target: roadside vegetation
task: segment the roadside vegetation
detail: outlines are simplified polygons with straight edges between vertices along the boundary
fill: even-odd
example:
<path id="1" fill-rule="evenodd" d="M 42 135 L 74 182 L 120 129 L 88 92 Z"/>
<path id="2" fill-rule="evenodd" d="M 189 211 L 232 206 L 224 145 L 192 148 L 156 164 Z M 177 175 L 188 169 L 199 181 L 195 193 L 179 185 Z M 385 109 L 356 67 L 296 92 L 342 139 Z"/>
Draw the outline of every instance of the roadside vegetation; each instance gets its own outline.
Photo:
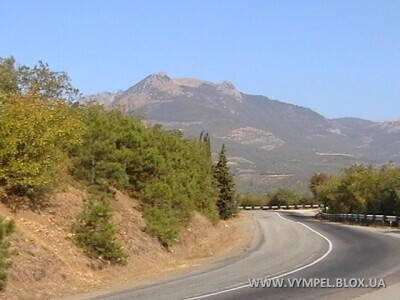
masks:
<path id="1" fill-rule="evenodd" d="M 325 205 L 330 213 L 354 213 L 371 214 L 400 215 L 400 169 L 392 167 L 390 165 L 377 169 L 370 167 L 357 165 L 350 168 L 343 170 L 342 174 L 333 176 L 317 175 L 324 180 L 316 180 L 316 174 L 311 180 L 311 184 L 314 188 L 315 199 L 316 199 Z"/>
<path id="2" fill-rule="evenodd" d="M 198 140 L 184 138 L 180 131 L 166 130 L 159 125 L 147 126 L 139 119 L 114 110 L 108 110 L 94 103 L 78 103 L 79 93 L 71 84 L 66 73 L 51 71 L 46 63 L 39 62 L 35 67 L 18 66 L 13 58 L 0 58 L 0 149 L 0 200 L 13 209 L 39 209 L 47 204 L 52 192 L 66 176 L 70 176 L 85 187 L 87 199 L 72 228 L 74 242 L 86 252 L 89 256 L 113 263 L 124 263 L 127 257 L 118 240 L 118 227 L 113 221 L 112 212 L 113 190 L 118 189 L 140 199 L 146 224 L 145 231 L 154 236 L 167 248 L 179 240 L 180 233 L 196 210 L 213 222 L 235 216 L 237 212 L 237 198 L 232 177 L 227 166 L 226 151 L 222 148 L 219 161 L 216 165 L 212 162 L 209 135 L 204 133 Z"/>
<path id="3" fill-rule="evenodd" d="M 280 188 L 273 192 L 262 195 L 258 195 L 246 194 L 241 195 L 240 200 L 241 205 L 248 206 L 258 206 L 262 205 L 275 206 L 280 206 L 302 204 L 312 204 L 317 203 L 315 199 L 308 193 L 299 193 L 293 190 Z"/>
<path id="4" fill-rule="evenodd" d="M 11 220 L 6 219 L 1 217 L 0 220 L 0 291 L 4 289 L 6 285 L 7 279 L 7 275 L 6 271 L 11 265 L 11 257 L 14 253 L 10 247 L 10 242 L 6 239 L 15 231 L 15 223 Z"/>
<path id="5" fill-rule="evenodd" d="M 229 219 L 237 214 L 238 206 L 238 201 L 237 196 L 235 191 L 235 187 L 232 174 L 230 172 L 227 163 L 227 159 L 226 154 L 225 145 L 223 145 L 219 155 L 219 159 L 215 167 L 214 174 L 215 179 L 217 183 L 219 195 L 217 202 L 217 205 L 220 217 L 223 219 Z"/>
<path id="6" fill-rule="evenodd" d="M 92 193 L 90 199 L 84 203 L 84 207 L 82 211 L 77 217 L 76 223 L 74 225 L 74 240 L 77 245 L 85 249 L 87 255 L 105 262 L 125 264 L 127 255 L 123 250 L 116 239 L 118 228 L 113 222 L 112 217 L 111 198 L 108 197 L 113 196 L 104 192 L 103 192 L 96 194 Z"/>
<path id="7" fill-rule="evenodd" d="M 241 195 L 240 200 L 241 205 L 249 206 L 270 205 L 285 205 L 321 203 L 328 208 L 328 212 L 333 213 L 350 213 L 371 214 L 400 215 L 400 169 L 389 165 L 384 166 L 380 168 L 374 168 L 370 166 L 356 165 L 345 169 L 341 173 L 333 175 L 334 174 L 316 173 L 310 179 L 309 187 L 312 194 L 304 193 L 299 193 L 295 191 L 281 188 L 274 192 L 263 195 L 255 195 L 247 194 Z"/>

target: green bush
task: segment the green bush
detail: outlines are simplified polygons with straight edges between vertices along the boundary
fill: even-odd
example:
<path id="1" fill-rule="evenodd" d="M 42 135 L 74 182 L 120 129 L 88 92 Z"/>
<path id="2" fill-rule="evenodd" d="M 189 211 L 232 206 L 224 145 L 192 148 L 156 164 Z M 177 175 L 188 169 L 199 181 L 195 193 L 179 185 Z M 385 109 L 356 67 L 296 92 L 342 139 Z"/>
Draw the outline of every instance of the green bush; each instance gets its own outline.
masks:
<path id="1" fill-rule="evenodd" d="M 317 187 L 316 192 L 316 198 L 330 208 L 329 211 L 335 213 L 356 213 L 377 214 L 400 215 L 400 169 L 398 169 L 387 166 L 379 169 L 357 165 L 347 169 L 344 169 L 341 175 L 333 176 L 325 183 Z"/>
<path id="2" fill-rule="evenodd" d="M 268 195 L 257 195 L 245 194 L 240 196 L 240 204 L 243 206 L 260 206 L 267 205 L 269 201 L 269 199 Z"/>
<path id="3" fill-rule="evenodd" d="M 294 191 L 288 189 L 280 188 L 277 191 L 269 195 L 270 201 L 269 199 L 268 205 L 275 206 L 299 204 L 300 196 L 299 194 L 298 194 Z"/>
<path id="4" fill-rule="evenodd" d="M 314 204 L 316 201 L 310 194 L 306 193 L 299 193 L 295 191 L 289 189 L 279 188 L 277 191 L 263 195 L 252 195 L 246 194 L 241 196 L 241 205 L 248 206 L 268 205 L 271 206 L 289 205 L 304 204 Z"/>
<path id="5" fill-rule="evenodd" d="M 118 231 L 116 226 L 112 223 L 112 211 L 109 199 L 105 197 L 98 199 L 97 197 L 93 197 L 84 204 L 84 209 L 78 217 L 74 226 L 74 240 L 78 246 L 83 248 L 90 257 L 95 258 L 113 263 L 125 263 L 127 256 L 117 241 L 117 235 Z"/>
<path id="6" fill-rule="evenodd" d="M 75 178 L 91 186 L 106 188 L 110 186 L 121 189 L 142 199 L 144 205 L 148 232 L 156 236 L 167 246 L 175 240 L 180 228 L 187 223 L 193 211 L 198 211 L 215 223 L 219 218 L 216 202 L 222 196 L 214 178 L 209 136 L 205 134 L 198 140 L 184 138 L 181 132 L 172 130 L 164 130 L 158 125 L 151 127 L 145 126 L 140 119 L 125 115 L 121 112 L 105 110 L 102 106 L 88 103 L 84 105 L 69 100 L 75 100 L 78 91 L 71 86 L 68 76 L 64 73 L 51 71 L 47 65 L 40 62 L 32 68 L 24 66 L 16 66 L 12 58 L 0 60 L 0 195 L 2 199 L 27 198 L 33 200 L 45 194 L 54 183 L 59 169 L 68 169 Z M 90 253 L 119 252 L 110 244 L 103 244 L 103 233 L 92 238 L 84 233 L 94 229 L 111 235 L 115 231 L 99 227 L 106 218 L 96 214 L 108 209 L 106 202 L 89 201 L 81 216 L 78 228 L 83 229 L 78 239 L 82 245 L 87 245 Z M 161 222 L 167 226 L 164 231 L 158 229 Z M 22 197 L 7 197 L 11 194 Z"/>
<path id="7" fill-rule="evenodd" d="M 152 235 L 157 237 L 162 245 L 167 248 L 174 242 L 176 242 L 179 236 L 179 231 L 182 224 L 181 217 L 178 212 L 171 209 L 163 209 L 155 207 L 151 207 L 145 211 L 143 216 L 147 223 L 145 231 Z"/>
<path id="8" fill-rule="evenodd" d="M 124 190 L 139 197 L 143 200 L 145 209 L 144 213 L 147 226 L 146 230 L 158 238 L 165 245 L 169 245 L 176 240 L 180 228 L 187 223 L 192 212 L 196 210 L 215 222 L 218 218 L 216 203 L 218 193 L 213 174 L 213 166 L 208 147 L 209 141 L 199 141 L 183 138 L 181 132 L 164 130 L 159 126 L 145 127 L 139 119 L 114 111 L 107 111 L 99 105 L 88 104 L 80 107 L 88 130 L 84 136 L 83 144 L 72 150 L 70 154 L 73 164 L 71 171 L 74 176 L 91 184 L 107 184 Z M 164 228 L 160 228 L 159 224 L 164 224 Z"/>
<path id="9" fill-rule="evenodd" d="M 27 196 L 32 200 L 42 195 L 45 190 L 54 183 L 59 165 L 66 159 L 68 150 L 80 143 L 84 127 L 77 112 L 66 99 L 71 97 L 75 90 L 70 86 L 68 77 L 62 73 L 56 73 L 49 70 L 47 65 L 40 63 L 33 68 L 24 67 L 16 67 L 13 59 L 0 59 L 0 179 L 0 186 L 4 194 L 13 194 L 19 196 Z"/>
<path id="10" fill-rule="evenodd" d="M 15 228 L 15 223 L 11 220 L 6 219 L 1 217 L 0 220 L 0 290 L 2 290 L 6 287 L 7 275 L 6 271 L 11 265 L 10 258 L 14 252 L 10 250 L 10 244 L 7 240 L 7 237 L 14 232 Z"/>

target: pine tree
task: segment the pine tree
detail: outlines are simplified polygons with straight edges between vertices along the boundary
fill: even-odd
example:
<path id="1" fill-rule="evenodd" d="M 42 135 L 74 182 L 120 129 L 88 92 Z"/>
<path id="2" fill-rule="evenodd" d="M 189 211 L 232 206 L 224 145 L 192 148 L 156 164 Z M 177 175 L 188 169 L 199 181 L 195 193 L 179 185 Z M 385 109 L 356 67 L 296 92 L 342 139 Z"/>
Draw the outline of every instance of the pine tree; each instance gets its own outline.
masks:
<path id="1" fill-rule="evenodd" d="M 112 216 L 112 209 L 110 199 L 106 199 L 104 195 L 101 199 L 96 199 L 93 194 L 91 199 L 85 203 L 83 211 L 78 216 L 76 222 L 73 226 L 74 234 L 74 240 L 78 246 L 82 247 L 90 257 L 97 258 L 104 261 L 108 261 L 112 263 L 118 263 L 122 264 L 126 263 L 127 256 L 123 249 L 119 244 L 117 240 L 118 230 L 117 226 L 113 223 Z"/>
<path id="2" fill-rule="evenodd" d="M 236 215 L 237 209 L 237 203 L 235 195 L 235 187 L 232 174 L 230 172 L 227 164 L 227 160 L 225 146 L 224 144 L 219 155 L 219 160 L 215 167 L 214 176 L 216 180 L 219 191 L 219 197 L 217 201 L 217 205 L 219 212 L 220 217 L 223 219 L 228 219 Z"/>
<path id="3" fill-rule="evenodd" d="M 200 134 L 199 142 L 203 144 L 201 145 L 204 145 L 207 155 L 211 160 L 212 155 L 211 154 L 211 142 L 210 137 L 208 133 L 204 131 L 203 130 Z"/>

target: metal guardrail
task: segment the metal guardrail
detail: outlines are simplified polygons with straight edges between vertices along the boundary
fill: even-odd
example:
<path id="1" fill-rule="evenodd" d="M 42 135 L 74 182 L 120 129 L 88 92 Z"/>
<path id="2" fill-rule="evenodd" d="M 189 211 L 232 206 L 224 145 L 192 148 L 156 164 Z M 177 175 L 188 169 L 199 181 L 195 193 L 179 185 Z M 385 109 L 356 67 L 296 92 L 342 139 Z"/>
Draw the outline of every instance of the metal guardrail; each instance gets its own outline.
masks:
<path id="1" fill-rule="evenodd" d="M 318 208 L 323 208 L 323 204 L 313 204 L 309 205 L 291 205 L 271 206 L 263 206 L 257 205 L 249 206 L 241 206 L 237 207 L 240 209 L 249 210 L 270 210 L 287 209 L 291 209 Z"/>
<path id="2" fill-rule="evenodd" d="M 386 215 L 382 215 L 360 214 L 337 214 L 321 213 L 320 216 L 324 219 L 335 221 L 348 221 L 362 223 L 366 224 L 369 223 L 373 223 L 380 222 L 383 224 L 387 224 L 391 226 L 395 225 L 400 226 L 400 216 Z"/>

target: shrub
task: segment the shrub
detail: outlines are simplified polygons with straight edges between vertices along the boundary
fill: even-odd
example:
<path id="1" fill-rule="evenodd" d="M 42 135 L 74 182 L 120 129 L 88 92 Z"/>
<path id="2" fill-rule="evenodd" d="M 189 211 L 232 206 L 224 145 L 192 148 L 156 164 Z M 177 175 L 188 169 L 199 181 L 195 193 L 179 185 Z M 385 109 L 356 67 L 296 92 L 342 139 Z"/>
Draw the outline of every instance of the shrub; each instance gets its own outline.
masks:
<path id="1" fill-rule="evenodd" d="M 279 188 L 277 191 L 271 194 L 270 195 L 269 205 L 274 206 L 288 205 L 297 204 L 299 201 L 299 195 L 295 192 L 291 190 L 287 189 Z"/>
<path id="2" fill-rule="evenodd" d="M 75 145 L 80 143 L 84 127 L 79 115 L 63 97 L 68 97 L 73 89 L 69 84 L 69 80 L 65 74 L 51 72 L 46 65 L 41 63 L 33 68 L 23 67 L 15 68 L 13 60 L 0 59 L 0 80 L 4 82 L 0 84 L 0 184 L 4 194 L 15 194 L 19 196 L 27 196 L 31 199 L 38 197 L 53 183 L 59 164 L 65 160 L 68 150 Z"/>
<path id="3" fill-rule="evenodd" d="M 91 104 L 82 105 L 68 100 L 75 100 L 79 92 L 71 86 L 68 76 L 64 73 L 51 71 L 47 65 L 41 62 L 32 68 L 24 66 L 16 66 L 13 58 L 0 60 L 0 197 L 10 199 L 14 204 L 16 198 L 27 199 L 33 203 L 53 186 L 59 167 L 67 167 L 74 177 L 96 187 L 116 187 L 141 197 L 144 203 L 148 231 L 155 235 L 167 245 L 174 241 L 179 228 L 185 224 L 193 211 L 198 211 L 214 222 L 219 218 L 216 202 L 220 194 L 213 176 L 213 163 L 211 157 L 209 134 L 202 134 L 199 140 L 184 138 L 180 131 L 164 130 L 158 125 L 152 127 L 144 125 L 140 119 L 125 115 L 118 111 L 105 110 L 102 106 Z M 114 232 L 106 217 L 97 216 L 107 212 L 107 202 L 94 200 L 88 202 L 79 220 L 78 240 L 81 245 L 87 245 L 90 253 L 118 252 L 111 241 L 108 245 L 102 240 L 105 234 L 113 236 Z M 92 237 L 83 233 L 93 231 L 100 233 Z M 165 224 L 165 231 L 158 230 L 160 223 Z M 8 197 L 11 193 L 20 197 Z M 102 221 L 106 224 L 101 228 Z"/>
<path id="4" fill-rule="evenodd" d="M 266 195 L 257 195 L 245 194 L 240 196 L 240 204 L 244 206 L 258 206 L 267 205 L 267 204 L 269 201 L 269 197 Z"/>
<path id="5" fill-rule="evenodd" d="M 315 197 L 317 193 L 317 187 L 328 182 L 330 178 L 330 176 L 324 173 L 315 173 L 311 178 L 310 180 L 309 187 L 311 191 L 314 196 Z"/>
<path id="6" fill-rule="evenodd" d="M 169 245 L 176 240 L 180 228 L 185 225 L 193 211 L 198 211 L 214 222 L 218 219 L 216 204 L 218 193 L 213 176 L 213 167 L 209 149 L 209 139 L 199 141 L 183 138 L 181 132 L 164 130 L 159 126 L 145 127 L 139 119 L 124 115 L 117 111 L 107 111 L 99 105 L 88 104 L 80 107 L 88 130 L 84 136 L 84 143 L 72 150 L 70 154 L 73 162 L 73 166 L 71 171 L 74 176 L 91 184 L 106 184 L 123 189 L 130 193 L 140 197 L 144 203 L 146 223 L 148 227 L 146 231 L 157 237 L 165 245 Z M 159 224 L 164 224 L 162 229 Z"/>
<path id="7" fill-rule="evenodd" d="M 330 208 L 330 212 L 343 213 L 389 214 L 400 215 L 400 169 L 386 167 L 379 169 L 357 165 L 343 170 L 342 174 L 332 177 L 325 183 L 319 186 L 316 190 L 316 198 Z"/>
<path id="8" fill-rule="evenodd" d="M 10 234 L 14 232 L 15 228 L 15 224 L 12 220 L 8 220 L 4 218 L 0 218 L 0 290 L 2 290 L 6 287 L 7 275 L 6 271 L 11 265 L 10 258 L 14 252 L 10 250 L 10 244 L 7 240 L 7 238 Z"/>
<path id="9" fill-rule="evenodd" d="M 73 230 L 75 234 L 74 236 L 74 240 L 78 246 L 83 248 L 90 257 L 111 262 L 112 263 L 125 263 L 127 256 L 117 241 L 117 235 L 118 231 L 116 226 L 112 223 L 112 211 L 109 199 L 105 197 L 99 199 L 93 197 L 84 204 L 84 209 L 78 217 Z"/>
<path id="10" fill-rule="evenodd" d="M 154 236 L 156 236 L 162 245 L 167 248 L 177 241 L 182 221 L 178 211 L 174 211 L 171 209 L 164 209 L 155 207 L 151 207 L 145 211 L 143 216 L 146 221 L 147 225 L 145 231 Z"/>

